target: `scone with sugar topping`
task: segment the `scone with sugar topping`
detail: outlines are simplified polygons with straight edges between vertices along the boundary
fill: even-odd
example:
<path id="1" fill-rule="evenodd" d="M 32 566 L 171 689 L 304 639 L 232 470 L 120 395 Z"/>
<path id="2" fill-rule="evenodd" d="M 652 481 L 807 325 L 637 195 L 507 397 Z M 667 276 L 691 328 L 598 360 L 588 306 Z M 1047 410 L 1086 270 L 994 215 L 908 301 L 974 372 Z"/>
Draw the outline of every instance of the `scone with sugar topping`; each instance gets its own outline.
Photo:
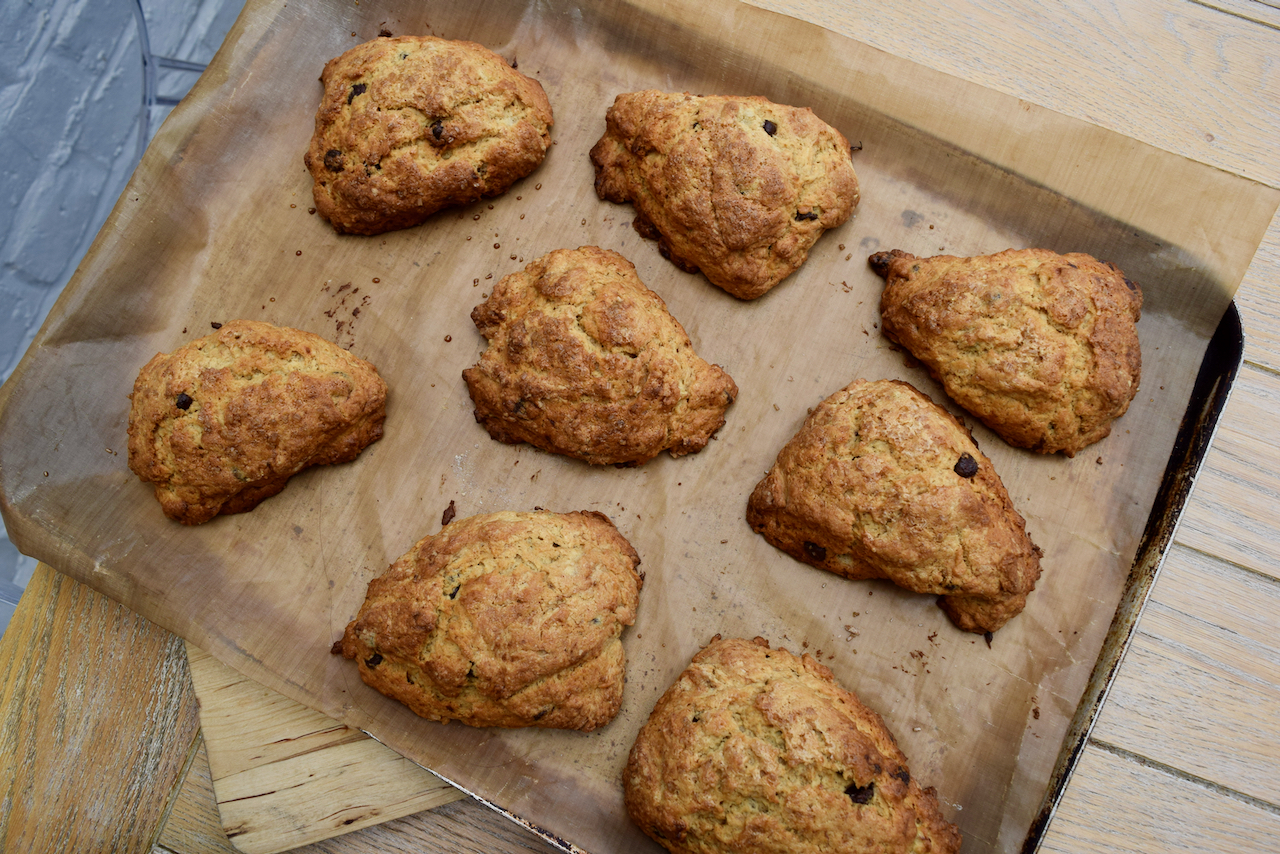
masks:
<path id="1" fill-rule="evenodd" d="M 371 235 L 418 225 L 442 208 L 463 205 L 504 193 L 513 183 L 534 171 L 545 160 L 554 115 L 541 85 L 480 44 L 425 36 L 381 37 L 354 47 L 326 64 L 320 79 L 324 88 L 312 139 L 303 161 L 312 176 L 316 210 L 339 232 Z"/>
<path id="2" fill-rule="evenodd" d="M 886 579 L 909 591 L 939 595 L 938 604 L 959 628 L 978 633 L 995 631 L 1021 611 L 1040 574 L 1040 549 L 1034 545 L 995 468 L 957 419 L 909 384 L 897 380 L 856 381 L 830 397 L 813 410 L 748 499 L 747 520 L 768 542 L 800 561 L 851 579 Z"/>
<path id="3" fill-rule="evenodd" d="M 688 335 L 659 296 L 641 282 L 632 264 L 616 252 L 587 245 L 576 250 L 556 250 L 532 262 L 523 270 L 504 277 L 470 316 L 489 344 L 478 363 L 462 373 L 475 406 L 475 417 L 495 439 L 508 443 L 528 442 L 542 449 L 599 464 L 638 465 L 665 451 L 676 457 L 700 451 L 724 423 L 726 410 L 737 396 L 737 385 L 723 369 L 698 357 Z"/>
<path id="4" fill-rule="evenodd" d="M 777 104 L 760 97 L 700 96 L 649 90 L 618 95 L 606 115 L 606 132 L 589 153 L 596 170 L 595 189 L 600 198 L 618 203 L 630 202 L 636 211 L 635 227 L 643 236 L 658 239 L 662 253 L 683 270 L 701 273 L 714 284 L 740 299 L 759 298 L 799 268 L 822 233 L 847 221 L 860 199 L 848 139 L 808 109 Z"/>
<path id="5" fill-rule="evenodd" d="M 555 513 L 541 510 L 530 512 L 505 511 L 452 520 L 436 534 L 423 538 L 369 585 L 365 601 L 334 650 L 357 662 L 362 680 L 380 692 L 402 702 L 420 716 L 442 722 L 454 720 L 473 726 L 566 728 L 588 731 L 610 722 L 620 708 L 625 670 L 621 631 L 635 621 L 642 580 L 637 553 L 607 517 L 597 512 Z"/>
<path id="6" fill-rule="evenodd" d="M 313 333 L 256 321 L 236 320 L 167 354 L 158 354 L 141 369 L 132 391 L 128 430 L 128 464 L 144 482 L 154 483 L 155 494 L 167 516 L 187 524 L 203 523 L 218 515 L 244 512 L 283 490 L 290 477 L 308 466 L 347 463 L 383 434 L 387 388 L 373 365 Z"/>

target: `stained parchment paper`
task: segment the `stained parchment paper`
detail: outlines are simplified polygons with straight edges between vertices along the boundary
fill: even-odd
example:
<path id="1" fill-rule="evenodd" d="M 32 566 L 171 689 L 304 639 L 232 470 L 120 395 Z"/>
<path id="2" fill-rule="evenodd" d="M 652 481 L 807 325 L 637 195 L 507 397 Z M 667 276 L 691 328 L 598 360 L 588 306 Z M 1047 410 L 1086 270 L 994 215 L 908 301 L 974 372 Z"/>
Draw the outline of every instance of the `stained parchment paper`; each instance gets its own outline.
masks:
<path id="1" fill-rule="evenodd" d="M 1278 204 L 1276 191 L 892 57 L 804 23 L 725 0 L 671 3 L 297 1 L 251 0 L 215 61 L 161 130 L 86 259 L 0 398 L 0 488 L 5 524 L 18 547 L 131 607 L 263 684 L 358 728 L 565 844 L 594 852 L 657 850 L 625 818 L 619 774 L 634 735 L 659 695 L 712 635 L 758 637 L 817 658 L 888 721 L 920 781 L 933 786 L 972 852 L 1016 850 L 1026 833 L 1120 597 L 1204 349 Z M 955 629 L 931 600 L 878 582 L 851 582 L 795 562 L 752 533 L 744 521 L 745 499 L 812 406 L 857 377 L 906 379 L 945 404 L 943 392 L 878 332 L 880 283 L 865 261 L 877 249 L 972 254 L 1026 246 L 1088 252 L 1117 264 L 1144 288 L 1142 389 L 1111 437 L 1069 460 L 1012 449 L 979 425 L 973 428 L 1044 553 L 1044 574 L 1025 611 L 988 642 Z M 368 580 L 439 524 L 450 500 L 461 516 L 506 509 L 597 510 L 608 514 L 641 554 L 646 577 L 637 624 L 624 634 L 629 675 L 620 716 L 596 733 L 485 730 L 426 722 L 362 685 L 352 664 L 329 652 L 362 601 Z M 727 368 L 742 390 L 717 438 L 699 455 L 606 469 L 494 441 L 474 421 L 461 373 L 484 349 L 468 315 L 497 279 L 552 249 L 597 244 L 623 253 L 687 328 L 700 355 Z M 854 218 L 819 241 L 806 266 L 762 299 L 743 303 L 664 261 L 631 227 L 632 209 L 596 199 L 588 154 L 616 93 L 644 88 L 753 95 L 811 108 L 851 139 L 863 198 Z M 382 31 L 479 40 L 543 83 L 555 110 L 554 144 L 543 167 L 501 197 L 437 216 L 421 227 L 375 237 L 339 236 L 311 210 L 310 179 L 302 166 L 326 60 Z M 189 528 L 169 521 L 126 465 L 127 394 L 141 365 L 233 318 L 261 319 L 315 331 L 375 363 L 391 387 L 385 437 L 350 465 L 309 470 L 252 512 Z"/>

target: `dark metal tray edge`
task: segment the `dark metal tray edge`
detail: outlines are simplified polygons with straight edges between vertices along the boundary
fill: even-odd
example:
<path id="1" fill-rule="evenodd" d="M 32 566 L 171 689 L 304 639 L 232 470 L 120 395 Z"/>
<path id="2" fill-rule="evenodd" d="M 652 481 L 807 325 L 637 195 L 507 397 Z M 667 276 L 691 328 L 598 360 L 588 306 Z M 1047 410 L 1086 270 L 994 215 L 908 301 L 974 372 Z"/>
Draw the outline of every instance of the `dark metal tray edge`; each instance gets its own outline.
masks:
<path id="1" fill-rule="evenodd" d="M 1086 745 L 1131 642 L 1204 459 L 1218 427 L 1219 417 L 1225 408 L 1244 356 L 1244 334 L 1239 311 L 1234 301 L 1228 307 L 1208 345 L 1120 601 L 1089 680 L 1064 740 L 1042 804 L 1026 835 L 1021 850 L 1022 854 L 1039 852 L 1049 826 Z"/>

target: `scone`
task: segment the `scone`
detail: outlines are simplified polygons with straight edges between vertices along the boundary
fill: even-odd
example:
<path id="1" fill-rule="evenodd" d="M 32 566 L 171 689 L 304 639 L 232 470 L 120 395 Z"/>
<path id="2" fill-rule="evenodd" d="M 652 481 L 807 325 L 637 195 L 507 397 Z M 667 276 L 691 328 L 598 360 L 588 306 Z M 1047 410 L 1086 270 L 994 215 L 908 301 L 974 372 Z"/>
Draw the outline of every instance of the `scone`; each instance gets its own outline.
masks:
<path id="1" fill-rule="evenodd" d="M 660 699 L 637 737 L 623 773 L 625 803 L 630 817 L 645 833 L 674 854 L 881 852 L 885 854 L 947 854 L 960 849 L 960 830 L 943 819 L 933 788 L 921 788 L 880 716 L 834 682 L 832 671 L 806 654 L 800 659 L 783 649 L 771 650 L 767 641 L 717 638 L 701 651 Z"/>
<path id="2" fill-rule="evenodd" d="M 806 109 L 780 105 L 759 97 L 694 96 L 649 90 L 618 95 L 606 114 L 606 132 L 589 153 L 596 170 L 595 189 L 602 200 L 632 203 L 636 211 L 635 228 L 644 236 L 659 240 L 661 253 L 687 272 L 701 271 L 708 280 L 737 297 L 749 300 L 763 295 L 802 265 L 822 232 L 846 222 L 860 199 L 847 138 Z"/>
<path id="3" fill-rule="evenodd" d="M 366 600 L 334 650 L 357 662 L 362 681 L 428 719 L 476 726 L 561 728 L 588 731 L 610 722 L 620 708 L 625 664 L 620 632 L 634 622 L 642 583 L 637 553 L 606 516 L 593 512 L 501 512 L 452 520 L 437 534 L 424 538 L 369 585 Z"/>
<path id="4" fill-rule="evenodd" d="M 475 417 L 495 439 L 508 443 L 528 442 L 539 448 L 597 464 L 638 465 L 666 450 L 676 457 L 701 450 L 725 421 L 725 411 L 737 396 L 737 387 L 726 371 L 698 357 L 686 332 L 658 295 L 643 285 L 632 264 L 616 252 L 588 246 L 573 250 L 555 250 L 500 280 L 487 300 L 474 308 L 471 318 L 489 343 L 478 364 L 462 372 L 475 406 Z"/>
<path id="5" fill-rule="evenodd" d="M 219 514 L 243 513 L 283 489 L 290 477 L 308 466 L 349 462 L 383 434 L 387 388 L 374 366 L 313 333 L 256 321 L 235 320 L 169 354 L 158 354 L 141 369 L 133 388 L 128 428 L 128 464 L 143 481 L 152 483 L 166 516 L 187 524 L 201 524 Z"/>
<path id="6" fill-rule="evenodd" d="M 887 579 L 909 591 L 941 595 L 938 604 L 959 628 L 978 633 L 995 631 L 1021 611 L 1040 574 L 1040 550 L 1032 542 L 997 473 L 960 421 L 906 382 L 857 380 L 816 407 L 748 499 L 747 520 L 767 541 L 798 560 L 851 579 Z"/>
<path id="7" fill-rule="evenodd" d="M 541 165 L 550 142 L 553 113 L 541 84 L 512 68 L 500 57 L 480 44 L 424 36 L 381 37 L 352 48 L 326 64 L 321 77 L 323 93 L 305 163 L 312 177 L 316 209 L 339 232 L 371 235 L 418 225 L 438 210 L 500 194 Z"/>
<path id="8" fill-rule="evenodd" d="M 1060 255 L 1045 249 L 1026 249 L 968 258 L 945 256 L 918 258 L 897 250 L 871 255 L 870 266 L 886 280 L 881 303 L 883 333 L 924 364 L 953 400 L 1012 445 L 1046 454 L 1061 452 L 1068 456 L 1109 435 L 1113 421 L 1125 413 L 1140 384 L 1141 356 L 1136 326 L 1142 307 L 1142 290 L 1112 265 L 1083 254 Z"/>

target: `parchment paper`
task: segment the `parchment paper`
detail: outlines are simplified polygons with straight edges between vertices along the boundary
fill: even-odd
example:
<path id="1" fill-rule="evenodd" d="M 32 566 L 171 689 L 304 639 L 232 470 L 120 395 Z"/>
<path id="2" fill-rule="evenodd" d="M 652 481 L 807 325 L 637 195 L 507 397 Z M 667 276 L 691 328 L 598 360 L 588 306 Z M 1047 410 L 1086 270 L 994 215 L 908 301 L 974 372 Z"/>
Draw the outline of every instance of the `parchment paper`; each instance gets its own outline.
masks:
<path id="1" fill-rule="evenodd" d="M 531 2 L 250 2 L 219 55 L 156 139 L 85 262 L 0 398 L 0 476 L 5 524 L 19 547 L 180 634 L 253 679 L 372 735 L 569 846 L 597 852 L 657 850 L 629 824 L 621 804 L 620 770 L 639 724 L 691 656 L 714 635 L 757 637 L 816 657 L 888 721 L 919 779 L 937 788 L 947 817 L 962 826 L 966 852 L 1015 850 L 1028 829 L 1123 588 L 1203 352 L 1278 203 L 1275 191 L 886 55 L 804 23 L 724 0 L 684 4 Z M 746 497 L 812 406 L 856 377 L 907 379 L 943 403 L 942 391 L 880 336 L 877 280 L 865 260 L 876 249 L 972 254 L 1033 245 L 1092 254 L 1116 263 L 1145 289 L 1142 390 L 1112 436 L 1073 459 L 1025 453 L 974 427 L 1044 554 L 1044 574 L 1024 613 L 986 642 L 954 628 L 931 600 L 879 583 L 851 582 L 802 565 L 770 547 L 744 523 Z M 352 664 L 328 652 L 361 603 L 368 580 L 439 524 L 450 500 L 462 516 L 502 509 L 602 510 L 639 550 L 647 576 L 637 624 L 624 635 L 630 674 L 619 718 L 595 734 L 483 730 L 427 723 L 362 685 Z M 742 390 L 716 440 L 699 454 L 629 469 L 603 468 L 493 441 L 474 421 L 461 373 L 484 349 L 468 315 L 497 279 L 552 249 L 594 244 L 621 251 L 687 328 L 700 355 L 727 368 Z M 765 297 L 747 304 L 672 266 L 631 229 L 632 209 L 597 200 L 588 155 L 616 93 L 643 88 L 754 95 L 811 108 L 862 147 L 854 156 L 864 199 L 854 218 L 819 241 L 806 266 Z M 555 144 L 542 168 L 500 198 L 439 215 L 421 227 L 376 237 L 340 236 L 311 212 L 310 180 L 302 165 L 326 60 L 383 30 L 479 40 L 542 82 L 556 111 Z M 348 466 L 308 470 L 254 511 L 190 528 L 165 520 L 150 490 L 126 469 L 127 394 L 142 363 L 239 316 L 314 330 L 375 363 L 391 388 L 385 438 Z"/>

